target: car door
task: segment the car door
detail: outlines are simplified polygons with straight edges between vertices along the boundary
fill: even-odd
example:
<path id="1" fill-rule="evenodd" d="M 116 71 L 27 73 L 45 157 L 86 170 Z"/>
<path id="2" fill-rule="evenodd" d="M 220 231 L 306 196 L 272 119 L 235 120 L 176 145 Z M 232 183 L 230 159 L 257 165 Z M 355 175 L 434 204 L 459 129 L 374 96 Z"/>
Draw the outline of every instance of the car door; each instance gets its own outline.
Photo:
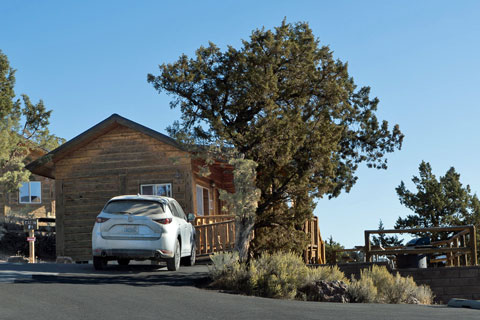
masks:
<path id="1" fill-rule="evenodd" d="M 192 239 L 193 241 L 192 230 L 193 226 L 187 221 L 187 218 L 183 210 L 177 201 L 173 200 L 172 203 L 173 205 L 176 209 L 180 219 L 182 220 L 181 226 L 182 238 L 182 252 L 186 255 L 190 255 L 191 251 Z"/>
<path id="2" fill-rule="evenodd" d="M 181 237 L 181 256 L 185 256 L 190 250 L 190 242 L 189 237 L 187 233 L 186 226 L 186 220 L 182 218 L 180 212 L 179 212 L 174 200 L 170 200 L 168 205 L 171 211 L 174 216 L 174 222 L 177 226 Z"/>

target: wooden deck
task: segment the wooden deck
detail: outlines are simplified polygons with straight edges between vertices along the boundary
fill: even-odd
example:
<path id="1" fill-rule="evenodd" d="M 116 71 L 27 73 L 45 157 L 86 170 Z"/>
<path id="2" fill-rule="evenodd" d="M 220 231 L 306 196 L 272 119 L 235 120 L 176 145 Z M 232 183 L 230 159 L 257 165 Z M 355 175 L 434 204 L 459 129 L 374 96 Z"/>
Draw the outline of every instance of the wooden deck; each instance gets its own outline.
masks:
<path id="1" fill-rule="evenodd" d="M 355 248 L 338 250 L 335 252 L 364 252 L 366 262 L 371 262 L 374 257 L 389 256 L 394 262 L 397 255 L 411 254 L 430 255 L 429 263 L 445 263 L 445 265 L 450 267 L 469 266 L 478 266 L 476 229 L 474 225 L 466 225 L 464 226 L 442 227 L 420 228 L 402 229 L 380 230 L 364 230 L 365 240 L 365 246 L 355 246 Z M 389 247 L 373 246 L 370 241 L 370 234 L 403 234 L 406 233 L 414 234 L 455 233 L 446 240 L 432 242 L 428 245 L 424 246 L 415 246 L 411 247 L 403 246 Z"/>
<path id="2" fill-rule="evenodd" d="M 235 243 L 235 221 L 233 215 L 214 215 L 208 216 L 196 217 L 195 222 L 196 233 L 197 256 L 207 256 L 216 252 L 227 251 L 233 250 Z M 305 222 L 304 227 L 304 231 L 309 235 L 310 241 L 303 255 L 305 263 L 310 264 L 325 264 L 325 246 L 320 233 L 318 222 L 318 217 L 314 218 Z"/>

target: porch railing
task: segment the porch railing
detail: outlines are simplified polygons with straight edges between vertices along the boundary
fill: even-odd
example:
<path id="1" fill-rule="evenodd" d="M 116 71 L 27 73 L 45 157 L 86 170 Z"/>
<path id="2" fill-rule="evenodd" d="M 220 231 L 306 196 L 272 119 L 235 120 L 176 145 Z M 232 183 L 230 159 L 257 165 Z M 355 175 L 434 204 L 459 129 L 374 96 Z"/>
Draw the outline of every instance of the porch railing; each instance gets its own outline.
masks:
<path id="1" fill-rule="evenodd" d="M 209 216 L 204 216 L 196 217 L 195 222 L 196 234 L 197 256 L 206 256 L 217 252 L 233 250 L 235 243 L 235 223 L 233 215 L 213 215 Z M 314 218 L 305 222 L 304 226 L 304 230 L 307 234 L 309 238 L 309 243 L 304 253 L 304 259 L 305 263 L 317 264 L 321 264 L 325 263 L 325 247 L 321 237 L 318 222 L 318 217 Z"/>

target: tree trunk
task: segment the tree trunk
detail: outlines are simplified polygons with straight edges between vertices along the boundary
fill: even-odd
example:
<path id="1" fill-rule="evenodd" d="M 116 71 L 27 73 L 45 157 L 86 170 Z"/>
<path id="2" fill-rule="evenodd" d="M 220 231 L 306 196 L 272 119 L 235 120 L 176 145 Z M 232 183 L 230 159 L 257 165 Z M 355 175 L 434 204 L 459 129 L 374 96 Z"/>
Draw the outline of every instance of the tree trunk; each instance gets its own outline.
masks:
<path id="1" fill-rule="evenodd" d="M 250 243 L 252 239 L 252 232 L 254 225 L 254 218 L 245 218 L 243 219 L 236 219 L 235 226 L 235 246 L 234 250 L 238 252 L 240 262 L 247 261 L 249 252 Z"/>

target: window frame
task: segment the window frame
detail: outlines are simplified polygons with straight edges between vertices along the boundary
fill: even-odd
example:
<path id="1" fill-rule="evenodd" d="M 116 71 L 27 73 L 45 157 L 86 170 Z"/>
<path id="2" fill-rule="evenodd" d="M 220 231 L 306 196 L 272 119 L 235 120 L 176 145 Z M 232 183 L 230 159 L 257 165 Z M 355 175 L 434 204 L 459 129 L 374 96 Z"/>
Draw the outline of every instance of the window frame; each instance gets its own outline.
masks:
<path id="1" fill-rule="evenodd" d="M 212 204 L 212 200 L 211 198 L 212 194 L 209 188 L 203 186 L 199 184 L 196 184 L 196 211 L 196 215 L 199 216 L 210 216 L 213 209 Z M 203 191 L 206 190 L 208 195 L 208 211 L 206 214 L 204 208 L 205 205 L 203 195 Z M 201 196 L 202 204 L 201 208 L 201 212 L 199 212 L 199 207 L 198 202 L 199 198 L 198 191 L 200 188 L 202 191 Z"/>
<path id="2" fill-rule="evenodd" d="M 140 194 L 144 196 L 142 188 L 145 187 L 151 186 L 153 189 L 153 195 L 158 195 L 154 193 L 157 191 L 157 186 L 168 186 L 170 187 L 166 189 L 171 193 L 163 196 L 169 197 L 173 197 L 173 188 L 172 183 L 151 183 L 149 184 L 140 184 Z"/>
<path id="3" fill-rule="evenodd" d="M 21 187 L 19 188 L 18 193 L 18 198 L 19 204 L 42 204 L 42 185 L 41 181 L 28 181 L 24 182 L 23 182 Z M 31 183 L 38 183 L 40 186 L 39 201 L 37 202 L 33 202 L 32 199 Z M 21 191 L 19 190 L 27 183 L 28 183 L 28 195 L 29 201 L 22 201 Z"/>

